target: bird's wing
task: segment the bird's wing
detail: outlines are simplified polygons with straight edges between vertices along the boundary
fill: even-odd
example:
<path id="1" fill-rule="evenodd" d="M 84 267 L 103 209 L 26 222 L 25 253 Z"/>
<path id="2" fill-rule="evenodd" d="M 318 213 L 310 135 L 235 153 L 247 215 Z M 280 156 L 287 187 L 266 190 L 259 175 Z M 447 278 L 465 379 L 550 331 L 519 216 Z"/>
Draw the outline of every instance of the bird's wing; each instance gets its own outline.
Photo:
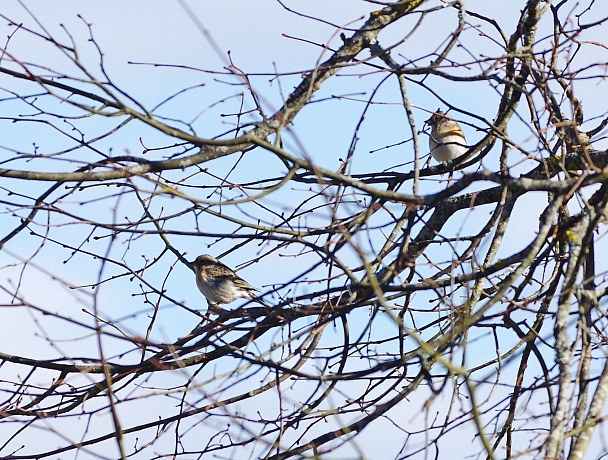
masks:
<path id="1" fill-rule="evenodd" d="M 232 281 L 236 287 L 237 287 L 251 291 L 261 291 L 258 289 L 251 285 L 239 276 L 238 276 L 236 272 L 225 265 L 221 263 L 218 265 L 207 269 L 208 273 L 218 279 L 218 281 Z"/>
<path id="2" fill-rule="evenodd" d="M 247 290 L 254 291 L 259 291 L 261 290 L 251 285 L 243 279 L 238 276 L 238 275 L 234 274 L 233 281 L 236 286 Z"/>

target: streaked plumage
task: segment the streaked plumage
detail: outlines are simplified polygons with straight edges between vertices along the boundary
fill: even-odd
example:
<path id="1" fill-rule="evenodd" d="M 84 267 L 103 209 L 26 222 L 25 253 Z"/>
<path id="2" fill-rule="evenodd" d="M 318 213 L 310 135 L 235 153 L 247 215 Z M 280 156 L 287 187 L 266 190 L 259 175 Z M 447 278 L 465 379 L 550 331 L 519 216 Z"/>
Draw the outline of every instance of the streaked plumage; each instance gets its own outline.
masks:
<path id="1" fill-rule="evenodd" d="M 207 299 L 210 305 L 228 304 L 239 298 L 255 301 L 267 307 L 269 306 L 256 296 L 255 292 L 259 290 L 248 283 L 240 277 L 231 269 L 209 254 L 199 255 L 192 263 L 196 273 L 196 283 L 199 290 Z"/>
<path id="2" fill-rule="evenodd" d="M 441 162 L 446 162 L 454 159 L 464 154 L 468 149 L 466 138 L 459 124 L 450 116 L 438 110 L 426 123 L 431 127 L 431 133 L 429 139 L 429 149 L 432 157 Z"/>

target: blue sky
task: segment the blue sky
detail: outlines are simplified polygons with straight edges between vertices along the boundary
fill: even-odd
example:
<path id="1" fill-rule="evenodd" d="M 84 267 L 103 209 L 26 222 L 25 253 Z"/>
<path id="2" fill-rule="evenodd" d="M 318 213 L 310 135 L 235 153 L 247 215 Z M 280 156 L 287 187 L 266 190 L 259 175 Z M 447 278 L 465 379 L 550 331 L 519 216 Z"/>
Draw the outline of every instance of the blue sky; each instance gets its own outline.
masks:
<path id="1" fill-rule="evenodd" d="M 235 66 L 252 75 L 251 83 L 270 116 L 301 78 L 301 74 L 327 58 L 331 52 L 311 43 L 337 48 L 342 42 L 334 26 L 288 12 L 276 1 L 189 2 L 204 30 L 200 30 L 178 1 L 86 2 L 24 2 L 39 22 L 37 26 L 19 1 L 4 1 L 2 14 L 33 29 L 45 29 L 61 43 L 70 44 L 71 36 L 81 51 L 82 62 L 100 79 L 97 48 L 88 41 L 89 27 L 103 53 L 104 65 L 114 84 L 150 109 L 184 88 L 193 88 L 158 109 L 161 116 L 191 122 L 198 135 L 208 138 L 233 129 L 240 106 L 254 108 L 239 79 L 227 71 L 228 51 Z M 29 302 L 91 326 L 93 309 L 98 305 L 100 317 L 118 323 L 123 331 L 135 336 L 144 336 L 151 311 L 140 291 L 140 280 L 123 277 L 103 285 L 94 292 L 87 286 L 96 283 L 101 263 L 81 254 L 71 255 L 71 249 L 25 234 L 12 241 L 0 255 L 1 284 L 20 287 Z M 372 71 L 361 77 L 359 67 L 332 78 L 314 98 L 318 101 L 303 110 L 285 135 L 285 145 L 293 154 L 309 157 L 325 168 L 337 170 L 348 149 L 371 90 L 386 76 Z M 380 87 L 360 129 L 355 157 L 350 171 L 410 170 L 414 152 L 396 80 L 390 78 Z M 32 310 L 2 309 L 5 324 L 19 324 L 8 329 L 1 340 L 3 352 L 42 356 L 81 356 L 91 344 L 91 330 L 46 318 Z M 160 303 L 160 318 L 151 334 L 154 339 L 170 342 L 190 331 L 199 319 L 180 305 L 203 309 L 206 303 L 194 286 L 192 271 L 168 256 L 145 272 L 142 280 L 164 288 L 173 302 L 150 295 L 147 300 Z M 200 188 L 238 166 L 229 177 L 237 183 L 282 173 L 282 166 L 268 153 L 236 160 L 236 155 L 214 162 L 185 189 L 201 200 L 207 197 L 210 189 Z M 74 143 L 46 125 L 2 121 L 1 157 L 12 157 L 11 149 L 27 152 L 61 150 Z M 499 94 L 485 83 L 445 82 L 431 76 L 424 82 L 450 104 L 491 121 Z M 298 11 L 344 27 L 347 37 L 377 5 L 349 0 L 285 2 Z M 282 258 L 275 254 L 239 272 L 252 284 L 268 291 L 274 283 L 283 283 L 300 273 L 315 259 L 308 254 L 295 258 L 285 250 Z M 393 58 L 402 61 L 434 51 L 458 22 L 454 10 L 446 7 L 407 42 L 393 51 Z M 84 216 L 110 223 L 115 219 L 134 219 L 132 197 L 113 197 L 97 202 L 94 208 L 78 205 L 99 196 L 102 185 L 92 184 L 66 199 L 66 206 Z M 101 153 L 142 155 L 142 149 L 166 146 L 168 138 L 141 124 L 133 123 L 94 145 Z M 134 270 L 162 252 L 163 244 L 158 238 L 142 238 L 111 244 L 109 237 L 83 245 L 99 255 L 107 250 Z M 34 63 L 77 75 L 79 71 L 52 47 L 24 33 L 15 33 L 7 49 L 27 65 Z M 544 197 L 519 205 L 514 216 L 521 223 L 509 229 L 509 254 L 525 246 L 538 230 L 538 216 L 546 202 Z M 234 241 L 215 242 L 213 237 L 176 236 L 170 241 L 191 260 L 202 251 L 218 255 L 230 249 Z M 446 107 L 434 94 L 416 83 L 423 78 L 416 76 L 407 88 L 420 130 L 429 112 Z M 520 17 L 518 8 L 505 8 L 504 2 L 468 1 L 466 7 L 497 18 L 509 33 Z M 502 51 L 471 27 L 463 36 L 465 45 L 453 53 L 464 61 L 469 51 L 494 57 Z M 172 230 L 216 232 L 232 232 L 233 228 L 216 220 L 188 217 L 170 223 Z M 53 225 L 66 241 L 76 246 L 85 240 L 91 228 L 73 224 L 71 218 L 54 218 Z M 394 454 L 401 448 L 400 440 L 388 446 L 373 428 L 359 439 L 361 449 L 372 459 L 386 448 Z M 416 400 L 405 413 L 390 414 L 413 430 L 424 428 L 426 415 L 416 415 L 426 400 Z M 92 118 L 77 121 L 90 138 L 114 128 L 121 120 Z M 489 211 L 480 207 L 445 229 L 450 237 L 480 225 L 477 216 Z M 233 268 L 271 246 L 250 244 L 223 259 Z M 267 198 L 278 210 L 307 195 L 309 190 L 293 188 Z M 379 37 L 384 47 L 400 42 L 404 28 L 414 26 L 417 15 L 390 28 Z M 27 160 L 11 161 L 7 167 L 26 169 L 75 167 L 57 158 L 45 163 Z M 585 86 L 580 93 L 589 116 L 601 116 L 605 102 Z M 479 119 L 461 114 L 460 119 L 471 144 L 482 137 L 485 126 Z M 531 150 L 536 147 L 526 123 L 515 121 L 510 136 Z M 5 190 L 31 195 L 46 188 L 49 184 L 24 184 L 3 179 Z M 152 212 L 165 215 L 184 205 L 164 196 L 152 205 Z M 108 357 L 122 352 L 124 343 L 119 339 L 108 339 L 103 346 Z M 12 116 L 24 107 L 8 100 L 0 103 L 0 117 Z M 29 84 L 2 77 L 0 87 L 31 91 Z M 443 189 L 446 184 L 429 181 L 422 184 L 422 194 Z M 80 150 L 61 157 L 77 162 L 91 159 Z M 14 226 L 17 219 L 4 211 L 0 228 Z M 105 266 L 102 278 L 125 272 L 122 267 Z M 302 283 L 293 295 L 316 290 L 320 285 Z M 446 261 L 444 248 L 432 248 L 428 256 Z M 472 361 L 492 358 L 494 350 L 481 349 Z M 485 167 L 495 168 L 498 156 L 497 150 L 483 161 Z M 328 219 L 326 214 L 307 217 L 316 226 Z M 163 376 L 162 385 L 179 384 L 180 378 Z M 166 174 L 166 179 L 182 180 L 182 171 Z M 0 26 L 2 37 L 13 31 L 4 21 Z M 166 152 L 146 152 L 146 158 L 161 158 Z M 338 343 L 341 338 L 338 328 L 327 335 Z M 550 24 L 543 23 L 538 36 L 550 33 Z M 585 39 L 608 42 L 605 33 Z M 144 189 L 152 192 L 152 183 L 135 180 Z M 22 272 L 21 262 L 31 257 L 35 260 Z M 137 423 L 137 417 L 125 414 L 125 423 Z M 525 157 L 515 152 L 511 160 L 514 165 Z M 420 294 L 418 302 L 427 306 L 430 297 Z M 343 256 L 355 264 L 359 257 L 354 253 Z M 270 76 L 277 71 L 286 74 L 278 81 Z M 212 390 L 200 385 L 202 399 Z M 580 59 L 606 59 L 597 53 Z M 440 7 L 442 2 L 428 2 L 428 8 Z M 421 134 L 423 155 L 428 138 Z M 3 302 L 11 301 L 10 295 L 0 293 Z M 392 322 L 387 319 L 382 324 L 389 331 Z M 146 399 L 135 404 L 145 410 Z M 70 125 L 56 123 L 69 133 Z M 94 428 L 103 434 L 107 425 Z M 363 206 L 354 202 L 351 211 Z M 240 197 L 239 190 L 227 192 Z M 275 218 L 259 211 L 265 219 Z M 484 32 L 494 33 L 483 24 Z"/>

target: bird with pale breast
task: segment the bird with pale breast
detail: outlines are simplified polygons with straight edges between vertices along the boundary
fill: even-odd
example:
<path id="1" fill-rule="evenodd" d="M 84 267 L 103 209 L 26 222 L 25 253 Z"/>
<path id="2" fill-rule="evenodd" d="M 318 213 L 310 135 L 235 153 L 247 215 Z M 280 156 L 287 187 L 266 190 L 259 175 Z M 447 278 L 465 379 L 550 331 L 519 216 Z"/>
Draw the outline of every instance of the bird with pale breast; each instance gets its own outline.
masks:
<path id="1" fill-rule="evenodd" d="M 266 307 L 270 307 L 254 293 L 260 291 L 237 275 L 235 271 L 231 269 L 210 255 L 205 254 L 199 256 L 191 263 L 195 270 L 197 287 L 206 298 L 210 306 L 218 306 L 222 304 L 230 303 L 240 298 L 257 302 Z"/>
<path id="2" fill-rule="evenodd" d="M 464 133 L 456 120 L 438 109 L 425 123 L 431 126 L 431 133 L 429 139 L 429 148 L 431 156 L 438 161 L 445 162 L 450 161 L 461 156 L 467 152 L 468 148 L 466 139 Z"/>

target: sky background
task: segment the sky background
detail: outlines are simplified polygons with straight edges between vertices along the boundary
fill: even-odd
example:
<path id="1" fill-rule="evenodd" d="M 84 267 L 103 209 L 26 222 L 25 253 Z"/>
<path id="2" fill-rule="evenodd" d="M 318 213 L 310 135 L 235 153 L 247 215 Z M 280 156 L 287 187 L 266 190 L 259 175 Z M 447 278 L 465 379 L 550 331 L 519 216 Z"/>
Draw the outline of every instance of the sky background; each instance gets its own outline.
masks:
<path id="1" fill-rule="evenodd" d="M 299 13 L 289 12 L 274 0 L 188 3 L 201 29 L 178 1 L 83 2 L 21 2 L 5 0 L 1 15 L 36 31 L 46 31 L 62 43 L 77 43 L 83 64 L 101 78 L 97 47 L 88 40 L 90 32 L 103 53 L 104 68 L 114 84 L 149 109 L 185 88 L 192 88 L 162 105 L 157 112 L 168 119 L 189 121 L 201 138 L 233 130 L 240 107 L 253 108 L 251 97 L 242 98 L 242 81 L 224 69 L 230 62 L 249 75 L 268 115 L 278 109 L 304 73 L 327 58 L 341 43 L 336 24 L 349 36 L 378 5 L 355 0 L 284 2 Z M 44 318 L 29 309 L 3 308 L 1 314 L 7 327 L 0 342 L 2 352 L 50 359 L 57 356 L 81 357 L 91 341 L 92 310 L 101 305 L 100 316 L 120 324 L 122 330 L 135 336 L 144 336 L 151 308 L 138 293 L 138 280 L 123 278 L 101 286 L 93 297 L 89 286 L 98 280 L 100 265 L 66 248 L 23 233 L 0 252 L 0 283 L 13 289 L 16 285 L 32 305 L 73 318 L 80 326 Z M 386 75 L 371 71 L 363 76 L 359 69 L 345 70 L 325 84 L 311 105 L 300 113 L 284 138 L 287 150 L 309 158 L 329 169 L 337 169 L 346 155 L 370 89 Z M 357 135 L 357 153 L 349 171 L 355 173 L 373 170 L 410 170 L 413 154 L 410 134 L 397 85 L 392 79 L 381 85 Z M 483 137 L 484 121 L 494 118 L 499 93 L 487 84 L 444 82 L 430 75 L 426 81 L 436 95 L 413 82 L 407 87 L 419 130 L 432 111 L 447 108 L 438 96 L 466 112 L 479 117 L 459 115 L 470 144 Z M 180 304 L 196 310 L 207 304 L 195 287 L 192 273 L 185 265 L 166 259 L 145 273 L 146 282 L 165 287 L 172 302 L 160 300 L 160 319 L 152 333 L 153 339 L 170 342 L 190 331 L 199 319 Z M 72 143 L 46 126 L 1 120 L 0 156 L 13 157 L 12 151 L 59 151 Z M 445 8 L 392 55 L 403 63 L 412 57 L 432 53 L 458 24 L 454 9 Z M 10 38 L 10 53 L 28 66 L 32 63 L 75 75 L 79 72 L 51 45 L 22 32 Z M 135 122 L 95 145 L 101 152 L 140 155 L 143 149 L 166 145 L 167 137 Z M 252 284 L 266 290 L 297 275 L 311 259 L 274 256 L 239 272 Z M 543 194 L 518 206 L 513 217 L 521 222 L 506 235 L 513 243 L 504 249 L 511 254 L 530 242 L 538 229 L 538 216 L 547 203 Z M 80 214 L 106 218 L 129 216 L 132 204 L 127 200 L 101 200 L 95 208 L 79 209 L 78 200 L 85 202 L 99 195 L 96 185 L 68 198 Z M 367 458 L 393 458 L 402 447 L 402 439 L 388 444 L 382 435 L 382 426 L 394 423 L 387 419 L 363 434 L 356 443 Z M 464 33 L 465 45 L 453 53 L 464 60 L 474 45 L 476 53 L 494 57 L 502 52 L 488 37 L 495 33 L 474 19 L 469 21 L 476 26 Z M 142 239 L 108 247 L 114 256 L 125 253 L 124 262 L 135 269 L 161 250 L 161 242 Z M 260 179 L 281 168 L 269 156 L 246 156 L 230 176 L 235 182 Z M 191 260 L 202 252 L 219 255 L 230 249 L 233 242 L 187 236 L 174 238 L 171 242 Z M 508 34 L 519 20 L 519 8 L 506 8 L 504 1 L 466 1 L 467 7 L 497 19 Z M 72 170 L 75 162 L 87 161 L 78 151 L 47 162 L 11 161 L 6 168 Z M 415 431 L 430 423 L 434 412 L 419 412 L 428 394 L 412 402 L 405 413 L 390 413 L 391 417 Z M 84 431 L 77 416 L 55 424 L 53 429 L 69 430 L 78 425 L 71 442 L 111 430 L 110 420 L 98 418 Z M 146 399 L 134 397 L 131 411 L 121 415 L 125 426 L 140 423 L 141 412 L 152 410 L 151 418 L 175 406 L 175 401 L 164 399 L 159 407 L 149 408 Z M 578 93 L 590 117 L 602 115 L 605 102 L 589 85 Z M 119 121 L 94 117 L 77 122 L 90 138 L 112 129 Z M 75 246 L 82 243 L 90 229 L 70 224 L 69 217 L 53 222 Z M 403 40 L 404 28 L 413 27 L 418 17 L 413 17 L 380 34 L 380 43 L 386 47 Z M 485 222 L 475 217 L 490 210 L 473 209 L 445 232 L 468 232 Z M 4 190 L 33 196 L 49 184 L 28 184 L 2 179 Z M 510 137 L 525 145 L 536 146 L 526 122 L 514 122 Z M 233 268 L 257 255 L 252 244 L 222 260 Z M 233 156 L 214 162 L 208 176 L 223 177 L 236 165 Z M 0 117 L 10 117 L 24 108 L 3 92 Z M 165 372 L 146 383 L 168 387 L 184 380 Z M 111 357 L 123 352 L 124 343 L 118 338 L 105 341 L 104 352 Z M 31 91 L 31 85 L 0 75 L 0 87 Z M 9 211 L 0 214 L 2 236 L 16 224 Z M 475 444 L 474 434 L 453 432 L 444 439 Z M 472 364 L 491 358 L 496 351 L 484 349 L 469 357 Z M 444 189 L 445 183 L 423 182 L 422 194 Z M 43 436 L 34 451 L 65 442 Z M 291 190 L 275 200 L 298 200 L 306 190 Z M 580 56 L 579 66 L 607 58 L 598 54 Z M 484 159 L 484 167 L 496 169 L 498 151 Z M 223 232 L 214 222 L 202 221 L 205 232 Z M 105 266 L 102 279 L 122 271 L 119 267 Z M 15 29 L 2 20 L 0 34 L 5 37 Z M 318 285 L 300 285 L 294 295 L 317 289 Z M 218 389 L 200 385 L 201 399 Z M 8 288 L 0 294 L 3 304 L 13 301 Z M 542 23 L 538 37 L 551 33 L 550 24 Z M 179 224 L 194 232 L 197 223 L 181 220 Z M 88 243 L 100 253 L 106 241 Z M 608 44 L 608 36 L 583 37 Z M 85 452 L 64 458 L 94 458 Z M 421 134 L 422 152 L 426 153 L 427 136 Z M 205 188 L 187 190 L 205 197 Z M 442 6 L 440 1 L 430 1 L 427 8 Z M 164 153 L 150 152 L 149 158 L 160 158 Z M 180 171 L 166 176 L 179 181 Z M 172 209 L 171 199 L 165 199 L 166 211 Z M 30 258 L 34 259 L 25 269 L 20 263 Z M 341 337 L 337 329 L 332 335 L 338 344 Z M 595 147 L 606 147 L 602 135 Z M 443 256 L 430 249 L 430 259 Z M 379 322 L 389 331 L 391 321 Z M 513 165 L 525 158 L 512 156 Z M 230 366 L 213 372 L 232 372 Z M 273 405 L 271 393 L 264 400 Z M 309 218 L 323 221 L 326 215 Z M 431 301 L 421 295 L 420 303 Z"/>

